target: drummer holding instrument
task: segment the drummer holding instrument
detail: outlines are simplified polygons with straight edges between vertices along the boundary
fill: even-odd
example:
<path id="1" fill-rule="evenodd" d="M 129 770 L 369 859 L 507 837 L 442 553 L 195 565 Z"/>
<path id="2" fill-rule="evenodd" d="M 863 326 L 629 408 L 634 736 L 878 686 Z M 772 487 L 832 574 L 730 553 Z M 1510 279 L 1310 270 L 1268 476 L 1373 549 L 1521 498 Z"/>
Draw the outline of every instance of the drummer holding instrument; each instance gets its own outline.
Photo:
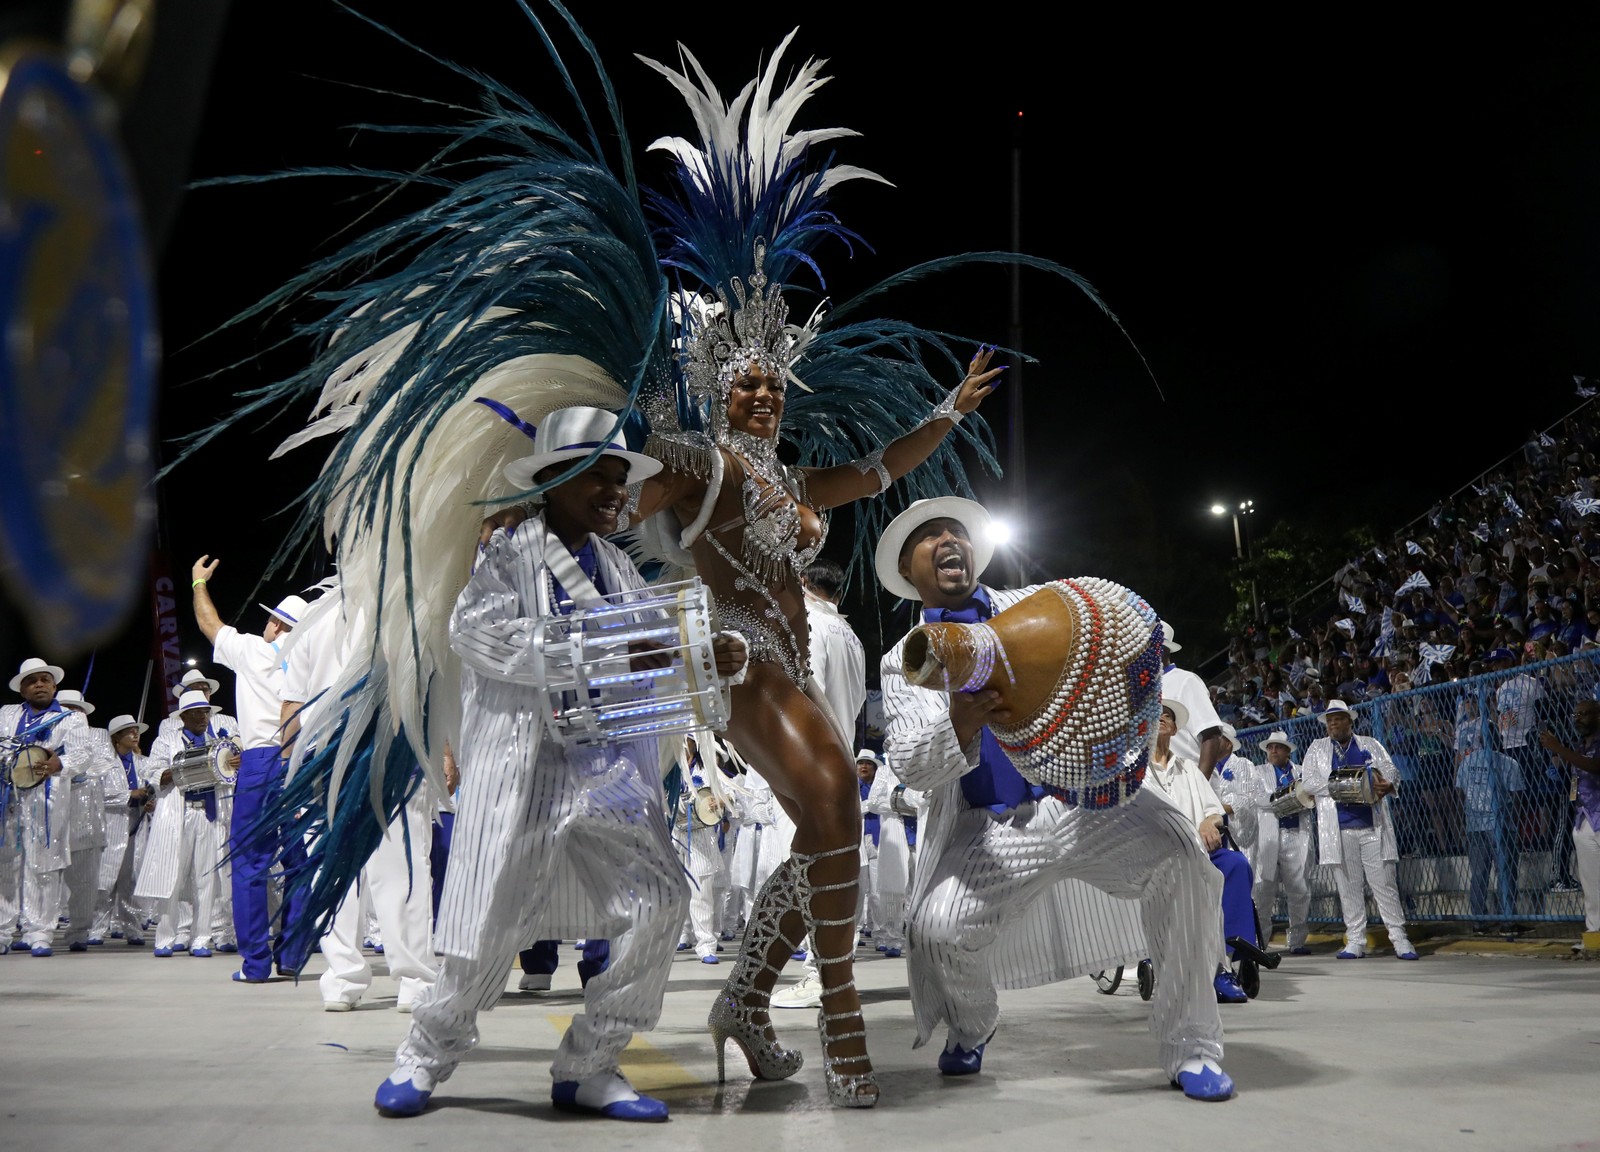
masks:
<path id="1" fill-rule="evenodd" d="M 1280 886 L 1286 894 L 1288 909 L 1287 944 L 1291 955 L 1309 955 L 1307 941 L 1310 892 L 1308 867 L 1312 835 L 1314 802 L 1301 781 L 1302 769 L 1291 761 L 1295 745 L 1284 730 L 1275 730 L 1259 744 L 1268 761 L 1252 769 L 1265 785 L 1266 803 L 1253 811 L 1257 821 L 1255 905 L 1269 940 L 1272 933 L 1272 919 Z"/>
<path id="2" fill-rule="evenodd" d="M 1333 866 L 1346 930 L 1345 946 L 1336 956 L 1341 959 L 1357 959 L 1365 957 L 1367 919 L 1365 889 L 1370 887 L 1398 959 L 1415 961 L 1419 958 L 1407 935 L 1397 881 L 1398 846 L 1388 797 L 1395 791 L 1400 773 L 1382 744 L 1373 737 L 1354 735 L 1354 713 L 1344 700 L 1330 699 L 1321 717 L 1328 734 L 1309 745 L 1303 763 L 1303 784 L 1316 801 L 1319 862 Z"/>
<path id="3" fill-rule="evenodd" d="M 61 875 L 70 863 L 69 832 L 72 776 L 83 771 L 91 758 L 83 716 L 64 709 L 55 697 L 64 670 L 35 657 L 24 661 L 9 687 L 22 697 L 22 703 L 0 706 L 0 918 L 0 946 L 10 951 L 9 926 L 20 918 L 24 946 L 36 957 L 50 957 L 61 902 Z"/>
<path id="4" fill-rule="evenodd" d="M 1165 1076 L 1194 1100 L 1225 1100 L 1233 1094 L 1233 1080 L 1221 1069 L 1222 1029 L 1212 978 L 1222 945 L 1218 912 L 1222 885 L 1189 821 L 1153 788 L 1137 786 L 1127 801 L 1099 810 L 1071 805 L 1022 778 L 987 726 L 1009 720 L 995 689 L 942 691 L 912 684 L 903 668 L 904 639 L 881 661 L 886 757 L 907 786 L 928 792 L 927 817 L 919 823 L 919 854 L 910 902 L 909 982 L 919 1047 L 942 1021 L 949 1026 L 937 1064 L 945 1076 L 977 1074 L 1000 1016 L 996 986 L 1024 987 L 1136 962 L 1149 952 L 1159 970 L 1152 1020 Z M 877 576 L 890 593 L 922 604 L 921 621 L 969 624 L 987 620 L 1038 590 L 990 590 L 977 579 L 994 553 L 983 506 L 955 496 L 916 501 L 887 527 L 876 551 Z"/>
<path id="5" fill-rule="evenodd" d="M 157 805 L 135 892 L 136 897 L 161 901 L 153 955 L 161 959 L 185 951 L 200 959 L 211 956 L 211 930 L 218 875 L 216 866 L 227 835 L 227 824 L 219 818 L 219 789 L 229 787 L 222 778 L 237 771 L 237 748 L 226 744 L 235 734 L 203 691 L 187 691 L 179 700 L 180 726 L 175 734 L 158 734 L 146 765 L 146 784 L 157 790 Z M 181 904 L 187 897 L 192 905 L 192 936 L 183 933 Z"/>

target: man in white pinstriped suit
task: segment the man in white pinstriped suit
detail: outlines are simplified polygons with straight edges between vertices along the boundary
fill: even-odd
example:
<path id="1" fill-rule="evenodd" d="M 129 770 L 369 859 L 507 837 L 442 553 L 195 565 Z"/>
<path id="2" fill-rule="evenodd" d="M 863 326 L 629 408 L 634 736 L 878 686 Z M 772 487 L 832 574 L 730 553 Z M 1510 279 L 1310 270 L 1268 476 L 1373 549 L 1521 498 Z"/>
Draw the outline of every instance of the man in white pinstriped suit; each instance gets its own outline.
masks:
<path id="1" fill-rule="evenodd" d="M 418 999 L 393 1072 L 378 1088 L 374 1104 L 388 1116 L 416 1116 L 477 1040 L 476 1015 L 498 1002 L 517 952 L 531 941 L 568 934 L 552 928 L 579 923 L 612 940 L 610 965 L 584 985 L 585 1013 L 574 1017 L 551 1064 L 555 1106 L 626 1121 L 665 1121 L 667 1104 L 634 1091 L 619 1068 L 620 1054 L 635 1032 L 651 1029 L 658 1020 L 673 949 L 686 908 L 686 886 L 664 815 L 654 738 L 614 745 L 563 747 L 544 732 L 542 716 L 549 711 L 533 663 L 544 660 L 539 621 L 612 593 L 639 590 L 644 582 L 625 553 L 602 538 L 616 530 L 630 484 L 661 467 L 611 435 L 616 416 L 600 409 L 573 406 L 549 414 L 536 430 L 533 455 L 507 465 L 506 477 L 518 491 L 555 479 L 604 444 L 606 451 L 576 476 L 547 491 L 534 516 L 501 518 L 450 619 L 451 646 L 463 661 L 462 782 L 438 927 L 443 958 L 437 979 Z M 716 638 L 718 673 L 731 676 L 742 670 L 747 652 L 741 638 Z"/>
<path id="2" fill-rule="evenodd" d="M 996 986 L 1028 987 L 1151 957 L 1159 973 L 1150 1027 L 1160 1040 L 1163 1071 L 1192 1099 L 1225 1100 L 1234 1086 L 1221 1067 L 1222 1031 L 1211 975 L 1222 946 L 1219 926 L 1220 876 L 1209 864 L 1192 825 L 1154 790 L 1145 787 L 1122 806 L 1095 812 L 1071 807 L 1023 780 L 987 731 L 987 719 L 1005 719 L 994 691 L 944 693 L 911 685 L 902 671 L 901 642 L 882 659 L 887 758 L 908 786 L 929 792 L 929 812 L 920 830 L 919 861 L 911 895 L 909 981 L 920 1047 L 943 1020 L 948 1030 L 938 1067 L 946 1076 L 978 1073 L 999 1015 Z M 1035 590 L 992 591 L 977 582 L 992 553 L 986 510 L 972 501 L 944 497 L 916 502 L 889 525 L 876 552 L 877 573 L 888 590 L 924 606 L 923 619 L 974 622 L 1004 610 Z"/>

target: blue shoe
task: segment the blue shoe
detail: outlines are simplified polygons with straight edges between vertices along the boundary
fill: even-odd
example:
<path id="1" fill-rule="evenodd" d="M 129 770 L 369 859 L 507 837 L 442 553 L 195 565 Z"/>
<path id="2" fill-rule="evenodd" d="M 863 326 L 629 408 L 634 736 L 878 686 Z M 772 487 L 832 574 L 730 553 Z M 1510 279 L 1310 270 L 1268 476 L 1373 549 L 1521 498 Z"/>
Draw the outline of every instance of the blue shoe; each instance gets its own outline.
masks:
<path id="1" fill-rule="evenodd" d="M 711 954 L 700 957 L 701 964 L 714 965 L 721 963 L 720 960 L 715 954 Z"/>
<path id="2" fill-rule="evenodd" d="M 583 1112 L 618 1120 L 638 1122 L 664 1122 L 669 1118 L 667 1104 L 663 1101 L 636 1093 L 620 1071 L 596 1074 L 582 1081 L 566 1081 L 555 1083 L 552 1088 L 552 1102 L 558 1109 Z"/>
<path id="3" fill-rule="evenodd" d="M 868 930 L 863 930 L 860 934 L 863 939 L 871 939 L 873 935 L 872 931 Z"/>
<path id="4" fill-rule="evenodd" d="M 1342 950 L 1336 954 L 1336 958 L 1341 960 L 1356 959 L 1360 959 L 1365 957 L 1365 953 L 1357 953 L 1346 950 Z"/>
<path id="5" fill-rule="evenodd" d="M 236 943 L 223 943 L 216 946 L 215 951 L 230 954 L 238 953 L 238 947 Z"/>
<path id="6" fill-rule="evenodd" d="M 158 947 L 153 950 L 153 955 L 158 958 L 169 958 L 173 956 L 174 952 L 174 948 L 170 947 Z"/>
<path id="7" fill-rule="evenodd" d="M 381 943 L 373 944 L 373 952 L 378 955 L 383 955 L 385 951 L 384 945 Z"/>
<path id="8" fill-rule="evenodd" d="M 143 937 L 137 936 L 130 936 L 125 939 L 125 945 L 132 947 L 142 947 L 145 942 Z"/>
<path id="9" fill-rule="evenodd" d="M 1225 971 L 1217 974 L 1214 979 L 1214 986 L 1218 1003 L 1226 1003 L 1235 1004 L 1248 1002 L 1249 997 L 1241 986 L 1233 973 Z"/>
<path id="10" fill-rule="evenodd" d="M 119 930 L 110 933 L 110 939 L 123 939 L 125 934 Z"/>
<path id="11" fill-rule="evenodd" d="M 900 947 L 894 946 L 888 946 L 882 950 L 885 958 L 899 958 L 903 955 L 903 951 Z"/>
<path id="12" fill-rule="evenodd" d="M 791 958 L 793 961 L 803 962 L 807 959 L 807 954 L 806 950 L 802 949 L 794 951 Z"/>
<path id="13" fill-rule="evenodd" d="M 266 983 L 266 977 L 256 978 L 249 977 L 241 970 L 232 973 L 231 979 L 235 982 L 254 984 Z"/>
<path id="14" fill-rule="evenodd" d="M 379 1085 L 373 1102 L 380 1114 L 393 1117 L 409 1117 L 417 1115 L 424 1111 L 431 1096 L 431 1089 L 423 1089 L 417 1085 L 412 1074 L 397 1084 L 393 1076 L 406 1074 L 397 1071 Z"/>
<path id="15" fill-rule="evenodd" d="M 875 947 L 876 951 L 881 953 L 887 951 L 887 945 L 880 944 Z"/>
<path id="16" fill-rule="evenodd" d="M 172 947 L 172 952 L 185 952 L 189 951 L 190 946 L 189 942 L 186 941 L 182 942 L 175 942 Z"/>
<path id="17" fill-rule="evenodd" d="M 691 950 L 691 945 L 687 942 L 680 942 L 676 948 L 676 952 L 685 952 Z"/>
<path id="18" fill-rule="evenodd" d="M 86 942 L 88 946 L 93 947 L 103 946 L 104 942 L 103 938 L 97 937 L 90 937 Z"/>
<path id="19" fill-rule="evenodd" d="M 1204 1060 L 1190 1060 L 1171 1082 L 1173 1088 L 1181 1089 L 1188 1098 L 1210 1102 L 1217 1102 L 1229 1099 L 1234 1094 L 1234 1084 L 1230 1077 L 1221 1069 Z M 1199 1065 L 1192 1071 L 1188 1065 Z"/>
<path id="20" fill-rule="evenodd" d="M 32 956 L 37 957 L 49 957 L 53 955 L 53 949 L 47 945 L 37 945 L 31 947 L 30 951 Z"/>
<path id="21" fill-rule="evenodd" d="M 201 958 L 208 958 L 212 955 L 212 951 L 209 947 L 200 946 L 194 947 L 190 950 L 190 956 Z"/>
<path id="22" fill-rule="evenodd" d="M 88 944 L 83 942 L 73 942 L 69 944 L 69 952 L 78 953 L 88 951 Z"/>
<path id="23" fill-rule="evenodd" d="M 948 1076 L 961 1076 L 977 1074 L 981 1071 L 984 1054 L 988 1040 L 969 1051 L 964 1049 L 958 1043 L 954 1048 L 942 1051 L 938 1059 L 938 1067 L 941 1074 Z"/>
<path id="24" fill-rule="evenodd" d="M 1396 958 L 1403 961 L 1416 961 L 1420 959 L 1419 955 L 1415 950 L 1410 950 L 1405 952 L 1396 954 Z"/>
<path id="25" fill-rule="evenodd" d="M 1288 954 L 1296 956 L 1305 956 L 1311 954 L 1311 950 L 1308 946 L 1302 945 L 1288 949 Z"/>

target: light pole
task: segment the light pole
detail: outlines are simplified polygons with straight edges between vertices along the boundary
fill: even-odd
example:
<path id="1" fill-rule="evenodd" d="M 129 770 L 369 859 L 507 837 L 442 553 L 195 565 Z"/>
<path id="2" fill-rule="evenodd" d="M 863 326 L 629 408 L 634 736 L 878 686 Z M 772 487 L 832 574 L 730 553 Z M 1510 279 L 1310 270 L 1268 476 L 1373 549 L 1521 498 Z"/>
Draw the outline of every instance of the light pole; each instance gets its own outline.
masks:
<path id="1" fill-rule="evenodd" d="M 1210 509 L 1211 513 L 1216 516 L 1227 515 L 1231 513 L 1237 560 L 1241 565 L 1248 558 L 1253 558 L 1248 531 L 1249 516 L 1254 514 L 1254 501 L 1248 499 L 1238 503 L 1237 507 L 1232 509 L 1220 503 L 1213 504 Z M 1255 618 L 1259 623 L 1261 614 L 1256 582 L 1252 576 L 1251 582 L 1252 600 Z"/>

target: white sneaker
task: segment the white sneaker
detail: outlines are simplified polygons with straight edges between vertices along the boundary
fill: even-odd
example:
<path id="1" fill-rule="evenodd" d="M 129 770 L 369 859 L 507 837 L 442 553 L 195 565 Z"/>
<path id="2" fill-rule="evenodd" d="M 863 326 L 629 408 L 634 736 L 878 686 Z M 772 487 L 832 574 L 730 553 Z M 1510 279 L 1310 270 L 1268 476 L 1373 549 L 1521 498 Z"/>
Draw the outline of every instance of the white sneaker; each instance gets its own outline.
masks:
<path id="1" fill-rule="evenodd" d="M 821 1006 L 822 986 L 819 979 L 808 975 L 797 983 L 772 995 L 770 1002 L 772 1007 L 794 1009 L 817 1008 Z"/>
<path id="2" fill-rule="evenodd" d="M 356 1005 L 349 1001 L 339 999 L 323 1000 L 323 1010 L 326 1012 L 351 1012 Z"/>
<path id="3" fill-rule="evenodd" d="M 548 974 L 523 974 L 519 981 L 519 991 L 528 992 L 549 991 L 552 983 L 552 977 Z"/>

